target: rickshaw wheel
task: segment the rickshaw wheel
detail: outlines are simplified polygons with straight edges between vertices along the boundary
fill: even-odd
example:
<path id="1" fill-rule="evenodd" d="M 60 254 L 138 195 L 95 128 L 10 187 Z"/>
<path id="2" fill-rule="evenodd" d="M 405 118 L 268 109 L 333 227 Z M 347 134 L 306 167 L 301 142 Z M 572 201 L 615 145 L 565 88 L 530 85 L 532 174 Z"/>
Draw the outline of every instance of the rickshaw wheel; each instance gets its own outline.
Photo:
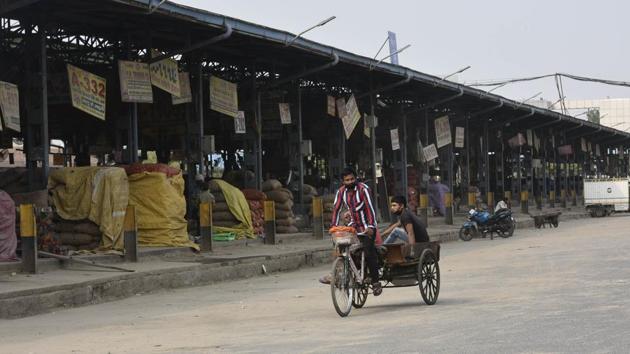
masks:
<path id="1" fill-rule="evenodd" d="M 369 288 L 368 284 L 362 284 L 357 288 L 355 289 L 352 303 L 353 307 L 358 308 L 362 308 L 365 304 L 367 300 Z"/>
<path id="2" fill-rule="evenodd" d="M 417 275 L 420 292 L 423 299 L 427 305 L 431 305 L 435 304 L 438 298 L 440 287 L 440 274 L 439 265 L 434 254 L 430 249 L 427 249 L 422 252 L 418 266 L 418 273 Z"/>

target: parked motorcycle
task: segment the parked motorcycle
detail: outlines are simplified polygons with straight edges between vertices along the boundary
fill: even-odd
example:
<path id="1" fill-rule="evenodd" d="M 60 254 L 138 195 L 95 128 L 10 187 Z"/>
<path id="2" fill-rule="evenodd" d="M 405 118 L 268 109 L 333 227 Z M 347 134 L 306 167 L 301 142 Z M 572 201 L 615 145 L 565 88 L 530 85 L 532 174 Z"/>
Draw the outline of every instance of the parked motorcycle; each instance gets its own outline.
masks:
<path id="1" fill-rule="evenodd" d="M 464 223 L 459 232 L 459 237 L 464 241 L 469 241 L 474 237 L 486 237 L 489 233 L 491 241 L 495 233 L 504 238 L 511 237 L 513 234 L 516 227 L 516 221 L 512 215 L 512 211 L 509 209 L 502 209 L 493 214 L 488 213 L 490 212 L 471 209 L 468 214 L 468 220 Z"/>

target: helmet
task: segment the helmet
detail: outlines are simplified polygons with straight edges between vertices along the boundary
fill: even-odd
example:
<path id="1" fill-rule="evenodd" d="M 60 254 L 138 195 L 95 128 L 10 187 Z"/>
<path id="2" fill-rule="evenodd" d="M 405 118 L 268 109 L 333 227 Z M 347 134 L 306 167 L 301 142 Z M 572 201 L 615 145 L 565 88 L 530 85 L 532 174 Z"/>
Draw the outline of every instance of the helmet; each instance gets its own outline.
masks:
<path id="1" fill-rule="evenodd" d="M 472 217 L 476 212 L 474 209 L 470 209 L 468 213 L 470 217 L 471 216 Z"/>

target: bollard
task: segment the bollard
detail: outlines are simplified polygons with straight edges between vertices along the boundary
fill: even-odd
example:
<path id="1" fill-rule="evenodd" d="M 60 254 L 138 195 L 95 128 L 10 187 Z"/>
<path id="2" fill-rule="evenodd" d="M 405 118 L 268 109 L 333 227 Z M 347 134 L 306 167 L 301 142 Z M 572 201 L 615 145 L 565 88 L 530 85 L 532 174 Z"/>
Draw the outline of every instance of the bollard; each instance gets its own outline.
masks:
<path id="1" fill-rule="evenodd" d="M 313 197 L 312 204 L 313 226 L 313 235 L 314 239 L 321 240 L 324 238 L 324 231 L 323 208 L 323 203 L 321 197 Z"/>
<path id="2" fill-rule="evenodd" d="M 474 192 L 468 192 L 468 205 L 469 209 L 476 209 L 476 193 Z"/>
<path id="3" fill-rule="evenodd" d="M 213 250 L 212 233 L 212 224 L 213 226 L 212 217 L 212 203 L 201 203 L 199 207 L 199 213 L 200 237 L 200 250 L 203 252 L 210 252 Z"/>
<path id="4" fill-rule="evenodd" d="M 264 243 L 267 244 L 276 244 L 276 224 L 275 205 L 274 201 L 264 201 L 264 230 L 265 234 Z"/>
<path id="5" fill-rule="evenodd" d="M 135 206 L 129 204 L 125 212 L 124 225 L 124 255 L 125 261 L 132 262 L 138 262 L 138 253 L 137 230 L 137 224 L 136 217 Z"/>
<path id="6" fill-rule="evenodd" d="M 550 208 L 554 208 L 555 206 L 555 191 L 550 191 L 549 194 L 549 204 Z"/>
<path id="7" fill-rule="evenodd" d="M 564 189 L 562 189 L 560 198 L 561 206 L 562 208 L 566 208 L 567 206 L 566 190 Z"/>
<path id="8" fill-rule="evenodd" d="M 529 194 L 528 191 L 522 191 L 521 194 L 521 212 L 525 214 L 529 213 L 528 212 Z"/>
<path id="9" fill-rule="evenodd" d="M 444 198 L 446 208 L 445 223 L 448 225 L 453 225 L 453 210 L 452 195 L 450 192 L 446 192 Z"/>
<path id="10" fill-rule="evenodd" d="M 31 273 L 37 273 L 37 233 L 36 220 L 34 212 L 34 208 L 32 204 L 24 204 L 19 206 L 20 214 L 20 231 L 22 255 L 22 270 Z"/>
<path id="11" fill-rule="evenodd" d="M 512 196 L 511 191 L 505 191 L 504 194 L 504 196 L 507 200 L 508 208 L 510 208 L 511 210 L 512 202 Z"/>
<path id="12" fill-rule="evenodd" d="M 574 190 L 571 191 L 572 195 L 572 206 L 577 206 L 577 192 Z"/>
<path id="13" fill-rule="evenodd" d="M 488 211 L 491 212 L 494 210 L 495 201 L 494 200 L 494 193 L 492 192 L 488 192 L 487 195 L 487 203 Z"/>
<path id="14" fill-rule="evenodd" d="M 426 227 L 428 227 L 429 204 L 428 200 L 428 194 L 420 194 L 419 198 L 419 202 L 420 218 Z"/>

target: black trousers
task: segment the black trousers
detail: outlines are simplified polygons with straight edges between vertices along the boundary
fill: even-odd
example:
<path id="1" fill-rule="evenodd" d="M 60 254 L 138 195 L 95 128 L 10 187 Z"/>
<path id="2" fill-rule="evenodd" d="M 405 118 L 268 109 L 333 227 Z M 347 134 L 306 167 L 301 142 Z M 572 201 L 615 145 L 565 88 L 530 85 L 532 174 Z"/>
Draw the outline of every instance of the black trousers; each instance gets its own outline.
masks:
<path id="1" fill-rule="evenodd" d="M 370 273 L 372 283 L 378 282 L 379 278 L 377 253 L 375 245 L 375 236 L 371 237 L 364 235 L 359 235 L 358 237 L 364 248 L 365 253 L 365 257 L 368 269 Z"/>

